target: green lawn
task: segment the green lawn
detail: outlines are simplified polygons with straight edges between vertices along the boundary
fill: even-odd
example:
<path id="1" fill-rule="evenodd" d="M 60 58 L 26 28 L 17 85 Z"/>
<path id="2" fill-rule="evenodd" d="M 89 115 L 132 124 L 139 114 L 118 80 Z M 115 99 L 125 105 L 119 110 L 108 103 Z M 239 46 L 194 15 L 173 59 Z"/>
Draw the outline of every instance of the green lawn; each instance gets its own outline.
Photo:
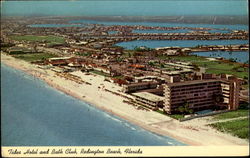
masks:
<path id="1" fill-rule="evenodd" d="M 159 68 L 162 68 L 163 70 L 170 71 L 175 71 L 176 69 L 172 66 L 170 66 L 166 64 L 153 63 L 155 64 L 153 65 Z"/>
<path id="2" fill-rule="evenodd" d="M 13 55 L 13 57 L 24 60 L 30 62 L 41 60 L 43 60 L 54 57 L 58 57 L 56 55 L 45 53 L 34 53 L 32 54 L 25 54 L 17 55 Z"/>
<path id="3" fill-rule="evenodd" d="M 180 114 L 167 114 L 160 110 L 157 110 L 155 111 L 164 115 L 168 116 L 177 120 L 184 118 L 184 115 Z"/>
<path id="4" fill-rule="evenodd" d="M 64 43 L 65 41 L 66 40 L 62 37 L 54 36 L 49 35 L 51 36 L 44 36 L 28 35 L 13 35 L 15 36 L 10 36 L 11 39 L 19 41 L 25 40 L 23 41 L 38 42 L 53 43 Z"/>
<path id="5" fill-rule="evenodd" d="M 95 70 L 91 71 L 91 72 L 96 74 L 99 75 L 106 77 L 109 77 L 109 74 L 99 71 Z"/>
<path id="6" fill-rule="evenodd" d="M 174 59 L 186 62 L 191 62 L 201 67 L 203 67 L 207 68 L 206 72 L 209 73 L 213 73 L 218 74 L 222 73 L 234 75 L 238 77 L 243 78 L 245 77 L 248 78 L 248 74 L 249 68 L 244 69 L 242 68 L 237 69 L 242 71 L 243 72 L 239 72 L 233 69 L 234 68 L 240 66 L 238 65 L 240 64 L 231 62 L 229 63 L 225 63 L 221 61 L 210 61 L 204 57 L 202 57 L 191 55 L 187 55 L 189 56 L 181 56 L 165 57 L 166 58 Z M 160 57 L 163 58 L 165 58 L 164 57 Z"/>
<path id="7" fill-rule="evenodd" d="M 177 114 L 170 114 L 172 115 L 167 115 L 170 116 L 172 118 L 177 119 L 175 120 L 179 120 L 183 118 L 184 118 L 185 115 Z"/>
<path id="8" fill-rule="evenodd" d="M 125 77 L 121 75 L 119 76 L 115 76 L 111 78 L 119 79 L 123 79 Z"/>
<path id="9" fill-rule="evenodd" d="M 130 57 L 128 58 L 133 57 L 135 51 L 133 50 L 128 50 L 124 51 L 125 52 L 121 55 L 124 57 Z"/>
<path id="10" fill-rule="evenodd" d="M 209 125 L 217 129 L 222 132 L 226 132 L 243 139 L 248 139 L 249 137 L 249 119 L 240 119 L 242 120 L 237 120 L 224 122 L 211 124 Z"/>
<path id="11" fill-rule="evenodd" d="M 240 117 L 249 116 L 249 110 L 242 110 L 244 109 L 240 110 L 232 111 L 220 114 L 214 116 L 213 119 L 217 120 L 226 119 L 235 118 Z"/>

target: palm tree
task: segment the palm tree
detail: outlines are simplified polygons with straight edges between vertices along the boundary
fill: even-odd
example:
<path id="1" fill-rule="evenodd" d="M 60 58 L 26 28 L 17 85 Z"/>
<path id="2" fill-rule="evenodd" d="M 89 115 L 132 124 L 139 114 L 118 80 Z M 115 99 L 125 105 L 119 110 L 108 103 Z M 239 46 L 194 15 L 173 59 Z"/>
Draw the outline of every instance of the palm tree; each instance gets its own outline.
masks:
<path id="1" fill-rule="evenodd" d="M 216 104 L 222 103 L 224 100 L 222 95 L 214 94 L 213 97 Z"/>
<path id="2" fill-rule="evenodd" d="M 182 106 L 178 107 L 179 112 L 188 114 L 192 114 L 194 112 L 193 109 L 190 108 L 190 106 L 189 102 L 185 101 Z"/>

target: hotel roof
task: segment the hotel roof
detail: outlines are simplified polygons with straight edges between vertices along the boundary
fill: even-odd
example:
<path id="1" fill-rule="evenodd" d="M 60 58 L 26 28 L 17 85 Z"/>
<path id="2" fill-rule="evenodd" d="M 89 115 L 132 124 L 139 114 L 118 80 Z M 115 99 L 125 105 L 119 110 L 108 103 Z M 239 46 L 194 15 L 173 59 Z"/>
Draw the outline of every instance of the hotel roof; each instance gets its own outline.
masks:
<path id="1" fill-rule="evenodd" d="M 164 100 L 164 97 L 159 96 L 151 93 L 145 92 L 139 92 L 135 93 L 132 93 L 133 96 L 134 94 L 134 96 L 142 98 L 148 100 L 155 102 L 162 101 Z"/>
<path id="2" fill-rule="evenodd" d="M 49 60 L 64 60 L 72 58 L 73 57 L 57 57 L 53 58 L 49 58 Z"/>
<path id="3" fill-rule="evenodd" d="M 217 82 L 222 80 L 219 79 L 208 79 L 204 80 L 195 80 L 189 81 L 179 82 L 165 84 L 169 87 L 178 86 L 180 86 L 191 85 L 204 83 L 213 82 Z"/>
<path id="4" fill-rule="evenodd" d="M 151 84 L 159 84 L 157 82 L 149 81 L 145 81 L 143 82 L 133 83 L 126 85 L 129 86 L 141 86 Z"/>
<path id="5" fill-rule="evenodd" d="M 140 79 L 138 80 L 143 79 L 149 78 L 154 79 L 160 79 L 165 80 L 165 78 L 158 76 L 143 76 L 139 77 L 135 77 L 135 79 Z"/>

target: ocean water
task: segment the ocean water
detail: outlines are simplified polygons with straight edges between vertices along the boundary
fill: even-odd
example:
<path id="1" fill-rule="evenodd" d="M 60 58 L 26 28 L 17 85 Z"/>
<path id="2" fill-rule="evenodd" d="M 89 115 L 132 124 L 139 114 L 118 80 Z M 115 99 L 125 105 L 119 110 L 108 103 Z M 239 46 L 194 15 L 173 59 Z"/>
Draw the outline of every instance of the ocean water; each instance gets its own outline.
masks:
<path id="1" fill-rule="evenodd" d="M 157 135 L 147 131 L 122 119 L 100 110 L 84 102 L 78 100 L 52 88 L 42 81 L 21 71 L 9 67 L 1 63 L 1 145 L 4 146 L 101 146 L 157 146 L 169 146 L 186 145 L 169 137 Z"/>
<path id="2" fill-rule="evenodd" d="M 244 63 L 248 61 L 249 61 L 249 52 L 240 51 L 230 52 L 222 51 L 218 51 L 214 52 L 212 51 L 210 52 L 198 52 L 192 53 L 192 54 L 200 56 L 209 57 L 222 57 L 226 59 L 228 59 L 232 58 L 236 60 L 238 62 Z"/>
<path id="3" fill-rule="evenodd" d="M 145 46 L 150 48 L 165 47 L 177 46 L 182 47 L 193 47 L 199 45 L 218 45 L 243 44 L 247 44 L 249 43 L 248 40 L 136 40 L 132 41 L 122 42 L 115 44 L 115 45 L 123 47 L 126 49 L 133 49 L 136 47 Z"/>

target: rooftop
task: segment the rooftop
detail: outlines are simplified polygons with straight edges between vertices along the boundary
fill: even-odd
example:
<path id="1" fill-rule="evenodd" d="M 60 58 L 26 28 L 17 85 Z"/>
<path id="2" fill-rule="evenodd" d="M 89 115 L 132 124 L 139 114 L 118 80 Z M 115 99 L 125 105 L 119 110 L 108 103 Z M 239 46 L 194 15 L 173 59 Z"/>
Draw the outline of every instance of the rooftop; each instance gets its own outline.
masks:
<path id="1" fill-rule="evenodd" d="M 132 95 L 142 98 L 146 99 L 147 100 L 153 101 L 154 102 L 163 101 L 164 99 L 165 98 L 151 93 L 145 92 L 139 92 L 137 93 L 132 93 Z"/>
<path id="2" fill-rule="evenodd" d="M 160 79 L 165 80 L 165 78 L 158 76 L 143 76 L 139 77 L 135 77 L 135 79 L 140 79 L 138 80 L 143 79 L 149 78 L 152 79 Z"/>
<path id="3" fill-rule="evenodd" d="M 144 85 L 153 84 L 157 84 L 157 82 L 149 81 L 145 81 L 147 82 L 141 82 L 128 84 L 127 86 L 137 86 Z"/>
<path id="4" fill-rule="evenodd" d="M 212 82 L 217 82 L 222 80 L 218 79 L 207 79 L 205 80 L 194 80 L 190 81 L 178 82 L 165 84 L 169 87 L 178 86 L 190 85 L 194 84 L 198 84 Z"/>
<path id="5" fill-rule="evenodd" d="M 54 58 L 49 58 L 50 62 L 52 60 L 64 60 L 72 58 L 73 57 L 56 57 Z"/>

